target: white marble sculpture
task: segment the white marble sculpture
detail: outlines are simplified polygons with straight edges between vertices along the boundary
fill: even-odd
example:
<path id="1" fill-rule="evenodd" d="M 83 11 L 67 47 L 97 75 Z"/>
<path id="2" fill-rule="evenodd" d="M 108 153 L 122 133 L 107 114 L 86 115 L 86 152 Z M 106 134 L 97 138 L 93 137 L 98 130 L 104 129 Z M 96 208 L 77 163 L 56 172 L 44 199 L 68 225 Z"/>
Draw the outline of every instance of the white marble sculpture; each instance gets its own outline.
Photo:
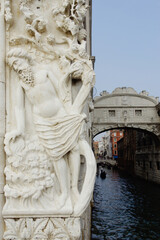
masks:
<path id="1" fill-rule="evenodd" d="M 7 164 L 5 170 L 6 179 L 5 192 L 6 202 L 3 210 L 3 214 L 5 218 L 25 216 L 33 217 L 54 216 L 79 216 L 83 213 L 91 199 L 94 184 L 96 169 L 96 165 L 93 153 L 88 143 L 85 139 L 83 133 L 86 116 L 83 111 L 87 98 L 94 84 L 95 78 L 92 64 L 86 52 L 86 31 L 83 25 L 85 15 L 87 10 L 87 6 L 84 0 L 66 0 L 44 1 L 20 0 L 12 1 L 6 0 L 6 21 L 9 33 L 10 33 L 9 48 L 7 53 L 8 75 L 9 102 L 7 112 L 7 132 L 5 138 L 5 149 L 7 156 Z M 86 164 L 86 172 L 83 185 L 80 192 L 78 185 L 79 174 L 81 165 L 81 156 L 84 156 Z M 72 79 L 76 79 L 81 81 L 81 87 L 75 99 L 73 101 L 72 91 Z M 7 222 L 12 220 L 6 220 L 6 226 L 14 225 Z"/>

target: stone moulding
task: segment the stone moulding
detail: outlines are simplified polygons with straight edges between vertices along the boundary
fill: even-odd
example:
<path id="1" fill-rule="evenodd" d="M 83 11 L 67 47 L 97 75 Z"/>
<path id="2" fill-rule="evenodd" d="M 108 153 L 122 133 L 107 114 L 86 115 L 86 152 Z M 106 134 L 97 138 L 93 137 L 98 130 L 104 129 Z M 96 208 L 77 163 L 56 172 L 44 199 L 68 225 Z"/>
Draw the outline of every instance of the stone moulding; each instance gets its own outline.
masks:
<path id="1" fill-rule="evenodd" d="M 54 239 L 61 240 L 80 240 L 81 238 L 81 223 L 79 218 L 66 218 L 68 219 L 60 218 L 35 218 L 37 219 L 29 218 L 23 218 L 19 219 L 6 219 L 5 222 L 6 226 L 6 230 L 4 234 L 4 240 L 50 240 Z"/>

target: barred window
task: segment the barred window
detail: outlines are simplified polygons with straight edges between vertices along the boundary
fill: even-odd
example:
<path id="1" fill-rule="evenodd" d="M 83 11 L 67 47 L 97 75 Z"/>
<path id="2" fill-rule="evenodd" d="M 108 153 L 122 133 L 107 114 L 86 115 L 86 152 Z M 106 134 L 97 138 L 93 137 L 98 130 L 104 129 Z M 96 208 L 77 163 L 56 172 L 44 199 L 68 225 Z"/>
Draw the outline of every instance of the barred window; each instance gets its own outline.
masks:
<path id="1" fill-rule="evenodd" d="M 135 110 L 135 116 L 142 116 L 142 110 Z"/>
<path id="2" fill-rule="evenodd" d="M 109 110 L 109 116 L 111 117 L 115 117 L 115 110 Z"/>

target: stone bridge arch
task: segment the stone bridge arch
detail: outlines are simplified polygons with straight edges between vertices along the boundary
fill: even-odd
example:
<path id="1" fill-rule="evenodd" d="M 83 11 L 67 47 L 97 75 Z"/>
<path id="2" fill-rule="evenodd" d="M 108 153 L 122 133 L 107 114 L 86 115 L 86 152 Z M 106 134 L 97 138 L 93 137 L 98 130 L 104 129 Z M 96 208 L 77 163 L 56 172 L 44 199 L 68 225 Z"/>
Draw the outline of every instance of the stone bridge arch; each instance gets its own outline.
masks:
<path id="1" fill-rule="evenodd" d="M 160 139 L 160 118 L 158 114 L 159 99 L 154 97 L 149 96 L 149 95 L 145 90 L 138 94 L 133 88 L 121 87 L 123 88 L 117 88 L 110 94 L 104 90 L 100 96 L 94 98 L 93 122 L 93 126 L 92 131 L 93 137 L 102 132 L 108 130 L 118 128 L 134 128 L 148 131 L 154 134 Z"/>

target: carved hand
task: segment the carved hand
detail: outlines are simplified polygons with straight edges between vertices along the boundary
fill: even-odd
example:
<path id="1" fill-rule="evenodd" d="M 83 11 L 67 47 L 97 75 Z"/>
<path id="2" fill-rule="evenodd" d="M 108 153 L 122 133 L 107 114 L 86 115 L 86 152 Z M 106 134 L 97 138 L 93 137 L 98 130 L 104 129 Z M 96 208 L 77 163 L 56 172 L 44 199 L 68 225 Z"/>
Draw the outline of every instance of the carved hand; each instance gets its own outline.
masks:
<path id="1" fill-rule="evenodd" d="M 4 144 L 7 145 L 9 144 L 11 140 L 14 141 L 15 141 L 17 137 L 25 135 L 24 134 L 22 131 L 18 130 L 13 130 L 13 131 L 6 133 L 5 137 Z"/>
<path id="2" fill-rule="evenodd" d="M 72 76 L 77 79 L 78 77 L 80 79 L 82 75 L 83 71 L 83 66 L 81 62 L 74 62 L 70 67 L 69 73 L 74 75 Z"/>
<path id="3" fill-rule="evenodd" d="M 14 153 L 19 151 L 21 152 L 24 147 L 24 142 L 23 137 L 22 139 L 23 134 L 22 132 L 17 130 L 14 130 L 10 132 L 5 135 L 5 139 L 4 141 L 6 154 L 9 156 L 13 154 L 16 154 Z"/>
<path id="4" fill-rule="evenodd" d="M 91 87 L 93 87 L 95 83 L 95 76 L 94 71 L 90 71 L 88 72 L 84 75 L 84 76 L 82 80 L 84 85 L 86 85 L 90 83 L 91 85 Z"/>

